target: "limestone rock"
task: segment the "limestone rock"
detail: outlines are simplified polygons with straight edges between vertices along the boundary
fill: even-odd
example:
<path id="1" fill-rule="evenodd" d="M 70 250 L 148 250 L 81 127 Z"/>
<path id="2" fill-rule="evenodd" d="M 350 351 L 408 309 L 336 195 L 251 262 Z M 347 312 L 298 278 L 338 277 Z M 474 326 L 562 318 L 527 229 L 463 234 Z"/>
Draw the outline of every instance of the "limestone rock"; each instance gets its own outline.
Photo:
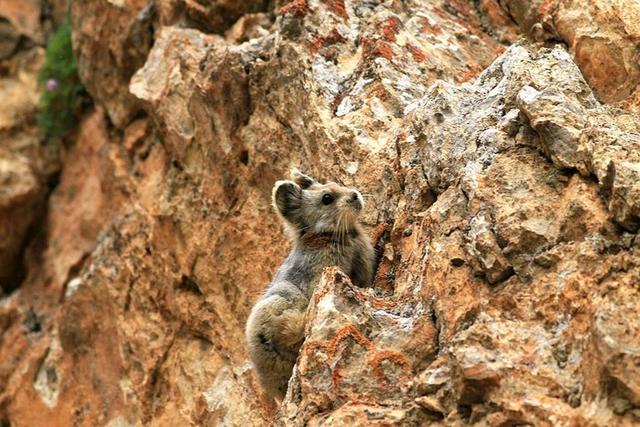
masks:
<path id="1" fill-rule="evenodd" d="M 640 66 L 638 49 L 640 30 L 640 4 L 633 1 L 618 0 L 610 1 L 598 0 L 587 2 L 576 0 L 567 1 L 551 0 L 508 0 L 499 2 L 502 6 L 502 13 L 498 12 L 488 17 L 498 25 L 502 25 L 501 16 L 506 15 L 510 17 L 519 25 L 522 32 L 537 40 L 562 40 L 571 48 L 576 62 L 581 69 L 586 79 L 594 89 L 599 99 L 605 102 L 620 102 L 626 108 L 638 111 L 639 104 Z"/>
<path id="2" fill-rule="evenodd" d="M 155 4 L 158 11 L 160 25 L 182 24 L 188 27 L 196 28 L 203 32 L 221 34 L 228 29 L 239 19 L 246 15 L 269 11 L 273 6 L 274 0 L 248 0 L 244 1 L 222 0 L 158 0 Z"/>
<path id="3" fill-rule="evenodd" d="M 0 289 L 10 290 L 16 286 L 16 281 L 20 280 L 22 264 L 21 255 L 26 242 L 26 235 L 30 226 L 37 215 L 38 205 L 41 200 L 40 183 L 30 167 L 28 160 L 22 157 L 17 157 L 3 150 L 0 153 L 0 233 L 3 237 L 0 242 Z"/>
<path id="4" fill-rule="evenodd" d="M 44 201 L 48 190 L 46 183 L 59 166 L 56 150 L 41 144 L 41 133 L 35 124 L 38 100 L 37 73 L 43 61 L 43 51 L 41 47 L 19 48 L 17 40 L 6 59 L 0 51 L 0 67 L 3 71 L 0 77 L 0 97 L 2 104 L 0 111 L 0 279 L 0 295 L 17 287 L 27 274 L 23 260 L 23 253 L 29 242 L 29 238 L 35 234 L 38 222 L 43 216 Z M 3 37 L 4 33 L 0 37 L 0 45 L 5 46 L 8 39 Z M 0 22 L 0 32 L 5 28 L 6 22 Z M 15 9 L 8 8 L 7 13 Z"/>
<path id="5" fill-rule="evenodd" d="M 279 413 L 279 423 L 285 425 L 301 425 L 328 422 L 338 423 L 358 420 L 363 425 L 373 421 L 382 422 L 420 424 L 431 419 L 421 405 L 410 402 L 411 394 L 407 395 L 410 379 L 437 357 L 437 330 L 424 305 L 399 304 L 392 300 L 376 297 L 373 291 L 360 289 L 352 285 L 346 275 L 336 269 L 325 270 L 307 313 L 310 320 L 306 332 L 306 339 L 289 385 L 289 391 Z M 341 408 L 328 415 L 325 414 L 333 408 Z"/>
<path id="6" fill-rule="evenodd" d="M 15 34 L 19 37 L 20 35 L 27 37 L 37 44 L 44 44 L 44 29 L 42 25 L 41 14 L 41 5 L 39 0 L 0 0 L 0 21 L 5 20 L 14 28 Z M 8 34 L 3 32 L 0 38 L 2 45 L 8 41 Z M 4 57 L 2 53 L 2 48 L 0 48 L 0 59 Z M 3 24 L 0 27 L 4 30 L 7 28 Z"/>
<path id="7" fill-rule="evenodd" d="M 629 130 L 616 126 L 616 118 L 624 122 L 623 126 L 629 128 L 626 123 L 634 123 L 625 116 L 608 114 L 602 107 L 584 108 L 564 95 L 552 89 L 540 92 L 529 86 L 524 86 L 518 95 L 519 109 L 530 119 L 532 126 L 541 134 L 543 148 L 555 164 L 562 168 L 575 168 L 583 175 L 596 177 L 604 190 L 609 193 L 609 208 L 615 220 L 626 228 L 637 230 L 640 225 L 640 206 L 638 202 L 640 170 L 640 126 L 632 126 Z"/>
<path id="8" fill-rule="evenodd" d="M 17 34 L 13 26 L 7 21 L 0 21 L 0 60 L 11 56 L 15 50 L 19 42 L 19 34 Z"/>
<path id="9" fill-rule="evenodd" d="M 73 25 L 73 44 L 78 64 L 79 76 L 84 86 L 94 100 L 105 108 L 111 120 L 117 127 L 124 128 L 140 108 L 128 90 L 129 79 L 144 62 L 152 41 L 153 23 L 152 18 L 153 8 L 144 0 L 108 1 L 98 0 L 71 2 L 71 14 Z"/>

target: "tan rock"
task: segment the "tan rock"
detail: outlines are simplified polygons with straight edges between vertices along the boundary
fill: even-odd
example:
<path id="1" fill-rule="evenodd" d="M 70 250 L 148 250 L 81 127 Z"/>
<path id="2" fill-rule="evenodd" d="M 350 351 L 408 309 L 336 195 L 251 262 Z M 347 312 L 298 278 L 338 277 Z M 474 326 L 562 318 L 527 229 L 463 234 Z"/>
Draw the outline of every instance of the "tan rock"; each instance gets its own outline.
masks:
<path id="1" fill-rule="evenodd" d="M 640 30 L 640 4 L 634 1 L 618 0 L 610 1 L 598 0 L 587 2 L 576 0 L 567 1 L 551 0 L 510 0 L 500 3 L 503 9 L 486 15 L 497 27 L 502 27 L 504 14 L 510 17 L 519 25 L 522 32 L 539 41 L 554 41 L 560 39 L 569 46 L 579 67 L 601 101 L 609 103 L 619 102 L 628 109 L 638 111 L 637 95 L 640 83 L 640 71 L 638 51 Z M 497 8 L 485 6 L 487 12 Z"/>
<path id="2" fill-rule="evenodd" d="M 83 2 L 71 2 L 71 16 L 74 23 L 72 39 L 78 65 L 79 76 L 84 86 L 94 100 L 105 108 L 112 122 L 120 128 L 124 128 L 139 109 L 135 99 L 128 91 L 129 78 L 144 62 L 152 41 L 152 7 L 144 0 L 109 1 L 94 0 Z"/>
<path id="3" fill-rule="evenodd" d="M 41 21 L 41 5 L 39 0 L 0 0 L 0 17 L 6 19 L 13 27 L 18 35 L 23 35 L 29 38 L 34 42 L 40 44 L 44 44 L 44 34 Z M 8 39 L 2 37 L 3 42 Z M 0 58 L 3 58 L 2 52 Z"/>
<path id="4" fill-rule="evenodd" d="M 2 238 L 0 242 L 0 288 L 7 291 L 16 288 L 23 276 L 21 255 L 25 245 L 28 230 L 37 215 L 38 206 L 41 201 L 40 183 L 34 174 L 26 158 L 14 156 L 4 150 L 0 150 L 0 234 Z"/>
<path id="5" fill-rule="evenodd" d="M 203 32 L 221 34 L 229 28 L 240 18 L 246 15 L 262 12 L 268 12 L 274 2 L 266 0 L 249 0 L 245 1 L 221 0 L 206 1 L 194 0 L 161 0 L 156 3 L 161 25 L 171 25 L 182 23 L 189 27 L 197 28 Z"/>
<path id="6" fill-rule="evenodd" d="M 0 60 L 11 56 L 16 49 L 19 42 L 19 34 L 17 34 L 13 26 L 7 21 L 3 21 L 5 22 L 0 22 Z"/>
<path id="7" fill-rule="evenodd" d="M 11 50 L 11 58 L 0 60 L 4 71 L 0 78 L 0 98 L 3 104 L 0 112 L 0 292 L 12 290 L 20 284 L 26 274 L 23 258 L 23 253 L 31 236 L 35 234 L 36 224 L 43 216 L 42 209 L 47 190 L 46 181 L 57 168 L 57 152 L 41 144 L 41 133 L 35 125 L 38 97 L 36 76 L 43 59 L 43 50 L 37 47 L 15 51 L 17 44 Z M 0 23 L 0 28 L 7 23 Z M 0 39 L 7 40 L 0 35 Z"/>

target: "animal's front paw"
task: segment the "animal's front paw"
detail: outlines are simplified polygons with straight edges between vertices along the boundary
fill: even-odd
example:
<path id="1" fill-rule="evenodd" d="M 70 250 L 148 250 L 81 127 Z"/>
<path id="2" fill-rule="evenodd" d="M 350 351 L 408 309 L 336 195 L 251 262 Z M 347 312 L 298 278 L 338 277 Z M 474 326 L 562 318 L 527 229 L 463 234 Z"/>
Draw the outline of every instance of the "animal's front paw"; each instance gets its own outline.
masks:
<path id="1" fill-rule="evenodd" d="M 280 342 L 285 346 L 291 348 L 299 347 L 304 338 L 304 312 L 298 310 L 292 309 L 283 312 L 279 319 L 279 332 L 278 337 Z"/>

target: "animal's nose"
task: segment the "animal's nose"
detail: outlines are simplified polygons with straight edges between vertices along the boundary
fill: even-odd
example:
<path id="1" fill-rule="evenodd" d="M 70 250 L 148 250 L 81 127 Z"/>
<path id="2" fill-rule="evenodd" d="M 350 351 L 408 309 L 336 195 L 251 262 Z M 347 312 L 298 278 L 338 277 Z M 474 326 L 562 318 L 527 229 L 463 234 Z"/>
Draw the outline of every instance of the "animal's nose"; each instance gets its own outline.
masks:
<path id="1" fill-rule="evenodd" d="M 363 206 L 360 197 L 359 193 L 357 191 L 353 191 L 349 200 L 350 205 L 356 209 L 357 210 L 361 210 Z"/>

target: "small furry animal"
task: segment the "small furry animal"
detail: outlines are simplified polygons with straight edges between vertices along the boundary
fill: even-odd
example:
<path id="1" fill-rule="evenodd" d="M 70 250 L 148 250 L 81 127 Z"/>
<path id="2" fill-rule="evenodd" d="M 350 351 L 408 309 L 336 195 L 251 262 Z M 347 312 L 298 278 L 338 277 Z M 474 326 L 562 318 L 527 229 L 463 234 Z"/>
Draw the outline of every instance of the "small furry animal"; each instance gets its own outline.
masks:
<path id="1" fill-rule="evenodd" d="M 292 250 L 277 272 L 274 279 L 250 313 L 245 330 L 249 355 L 254 365 L 260 382 L 267 393 L 280 400 L 284 397 L 297 355 L 304 338 L 304 315 L 315 287 L 325 267 L 337 266 L 347 273 L 355 285 L 366 287 L 372 285 L 374 272 L 374 251 L 369 239 L 356 221 L 364 205 L 361 193 L 356 190 L 343 187 L 335 183 L 321 184 L 293 168 L 291 175 L 292 180 L 277 181 L 272 192 L 273 205 L 284 222 L 293 244 Z"/>

